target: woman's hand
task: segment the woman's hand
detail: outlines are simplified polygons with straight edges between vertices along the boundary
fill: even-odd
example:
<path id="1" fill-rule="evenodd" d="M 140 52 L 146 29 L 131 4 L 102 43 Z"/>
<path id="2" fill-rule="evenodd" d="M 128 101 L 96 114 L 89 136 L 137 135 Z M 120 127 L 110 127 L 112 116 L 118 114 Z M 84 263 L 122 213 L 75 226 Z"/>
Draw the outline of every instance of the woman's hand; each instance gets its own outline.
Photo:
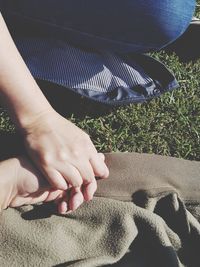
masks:
<path id="1" fill-rule="evenodd" d="M 85 200 L 90 200 L 95 192 L 97 187 L 95 176 L 102 178 L 108 177 L 109 172 L 104 160 L 103 154 L 97 152 L 92 142 L 87 134 L 72 123 L 61 116 L 53 110 L 49 110 L 34 119 L 31 123 L 26 125 L 26 129 L 23 129 L 25 134 L 24 133 L 25 142 L 28 153 L 37 166 L 42 172 L 54 188 L 64 190 L 71 186 L 77 188 L 84 187 L 83 194 Z"/>
<path id="2" fill-rule="evenodd" d="M 77 199 L 77 193 L 79 197 L 82 191 L 85 199 L 90 201 L 96 189 L 96 183 L 95 176 L 103 178 L 108 176 L 108 170 L 105 164 L 102 154 L 98 154 L 88 135 L 70 122 L 65 119 L 55 112 L 41 91 L 24 62 L 15 45 L 10 35 L 2 16 L 0 15 L 0 34 L 2 41 L 0 47 L 0 97 L 1 103 L 8 111 L 17 128 L 24 136 L 27 150 L 31 158 L 42 172 L 52 186 L 56 189 L 66 190 L 69 185 L 75 188 L 75 195 L 73 199 Z M 76 201 L 72 201 L 71 206 L 74 207 Z M 63 209 L 67 207 L 63 204 Z M 79 201 L 82 201 L 80 196 Z"/>

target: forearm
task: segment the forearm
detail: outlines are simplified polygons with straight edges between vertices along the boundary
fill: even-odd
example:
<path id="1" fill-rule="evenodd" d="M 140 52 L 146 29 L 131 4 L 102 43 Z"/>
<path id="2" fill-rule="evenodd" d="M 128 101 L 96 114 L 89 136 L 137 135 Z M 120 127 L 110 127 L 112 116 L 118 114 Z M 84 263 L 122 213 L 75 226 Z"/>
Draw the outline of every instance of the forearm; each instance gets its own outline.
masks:
<path id="1" fill-rule="evenodd" d="M 0 13 L 0 35 L 1 39 L 0 44 L 0 99 L 3 106 L 7 109 L 11 116 L 14 122 L 19 129 L 23 129 L 29 123 L 41 114 L 52 108 L 43 94 L 26 66 L 15 45 L 9 33 L 5 23 Z"/>

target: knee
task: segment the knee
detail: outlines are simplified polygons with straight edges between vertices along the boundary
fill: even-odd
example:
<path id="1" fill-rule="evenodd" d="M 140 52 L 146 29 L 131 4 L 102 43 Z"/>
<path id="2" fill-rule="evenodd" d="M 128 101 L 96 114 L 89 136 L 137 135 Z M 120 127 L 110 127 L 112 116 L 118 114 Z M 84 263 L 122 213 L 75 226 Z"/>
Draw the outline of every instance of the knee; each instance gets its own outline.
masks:
<path id="1" fill-rule="evenodd" d="M 119 19 L 114 21 L 115 23 L 114 27 L 118 29 L 122 32 L 123 30 L 123 35 L 120 36 L 121 40 L 133 44 L 133 48 L 134 52 L 143 53 L 158 50 L 172 42 L 176 39 L 181 35 L 182 35 L 189 25 L 193 15 L 195 7 L 195 0 L 161 0 L 163 1 L 148 0 L 148 4 L 145 0 L 136 1 L 136 0 L 123 0 L 115 2 L 121 3 L 121 7 L 122 8 L 118 7 L 119 13 L 120 11 L 124 20 L 119 22 Z M 115 26 L 120 23 L 119 27 Z M 117 30 L 118 35 L 119 30 Z"/>
<path id="2" fill-rule="evenodd" d="M 188 27 L 193 15 L 195 7 L 195 1 L 191 0 L 175 0 L 173 1 L 172 1 L 166 5 L 166 9 L 161 9 L 161 10 L 157 16 L 155 16 L 155 22 L 154 22 L 157 26 L 157 31 L 158 37 L 157 42 L 158 48 L 161 48 L 167 45 L 175 40 L 184 33 L 187 28 Z"/>

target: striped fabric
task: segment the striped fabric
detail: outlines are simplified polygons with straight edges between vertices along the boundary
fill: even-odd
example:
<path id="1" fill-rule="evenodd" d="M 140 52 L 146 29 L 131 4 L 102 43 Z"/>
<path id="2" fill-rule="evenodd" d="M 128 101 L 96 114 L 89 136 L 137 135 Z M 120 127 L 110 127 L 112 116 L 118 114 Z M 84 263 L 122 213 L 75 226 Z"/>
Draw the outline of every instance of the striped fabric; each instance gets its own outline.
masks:
<path id="1" fill-rule="evenodd" d="M 138 64 L 137 61 L 126 56 L 119 55 L 107 51 L 99 50 L 88 50 L 76 47 L 59 40 L 49 40 L 33 38 L 18 38 L 15 42 L 33 76 L 37 79 L 49 81 L 63 86 L 92 99 L 110 104 L 121 104 L 129 102 L 140 102 L 160 94 L 163 92 L 177 87 L 177 83 L 171 73 L 166 73 L 171 78 L 166 82 L 164 87 L 161 81 L 155 79 L 148 74 L 148 70 L 144 69 L 143 64 Z M 150 68 L 155 66 L 150 64 Z M 163 74 L 165 76 L 166 68 Z"/>

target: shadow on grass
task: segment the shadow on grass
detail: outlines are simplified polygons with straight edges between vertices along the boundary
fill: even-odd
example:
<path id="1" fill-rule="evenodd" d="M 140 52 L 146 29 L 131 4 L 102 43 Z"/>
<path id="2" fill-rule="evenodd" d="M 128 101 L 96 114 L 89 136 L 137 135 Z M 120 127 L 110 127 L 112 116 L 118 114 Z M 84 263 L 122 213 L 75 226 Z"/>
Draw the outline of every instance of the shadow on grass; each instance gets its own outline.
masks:
<path id="1" fill-rule="evenodd" d="M 25 148 L 23 142 L 23 141 L 20 135 L 15 133 L 1 132 L 0 133 L 0 149 L 1 147 L 0 156 L 0 161 L 6 160 L 6 159 L 20 155 L 25 154 Z"/>
<path id="2" fill-rule="evenodd" d="M 38 80 L 40 81 L 37 81 L 39 86 L 43 92 L 45 96 L 57 112 L 58 112 L 63 116 L 68 117 L 74 114 L 74 115 L 80 117 L 78 118 L 83 118 L 86 116 L 98 117 L 106 114 L 112 111 L 113 108 L 108 105 L 96 102 L 81 96 L 77 94 L 69 89 L 66 88 L 59 85 L 44 81 Z"/>
<path id="3" fill-rule="evenodd" d="M 191 24 L 184 34 L 173 43 L 165 48 L 164 50 L 168 53 L 175 52 L 177 56 L 178 56 L 180 61 L 186 63 L 190 61 L 195 61 L 199 59 L 200 59 L 200 40 L 198 36 L 200 35 L 200 25 L 198 24 Z"/>

